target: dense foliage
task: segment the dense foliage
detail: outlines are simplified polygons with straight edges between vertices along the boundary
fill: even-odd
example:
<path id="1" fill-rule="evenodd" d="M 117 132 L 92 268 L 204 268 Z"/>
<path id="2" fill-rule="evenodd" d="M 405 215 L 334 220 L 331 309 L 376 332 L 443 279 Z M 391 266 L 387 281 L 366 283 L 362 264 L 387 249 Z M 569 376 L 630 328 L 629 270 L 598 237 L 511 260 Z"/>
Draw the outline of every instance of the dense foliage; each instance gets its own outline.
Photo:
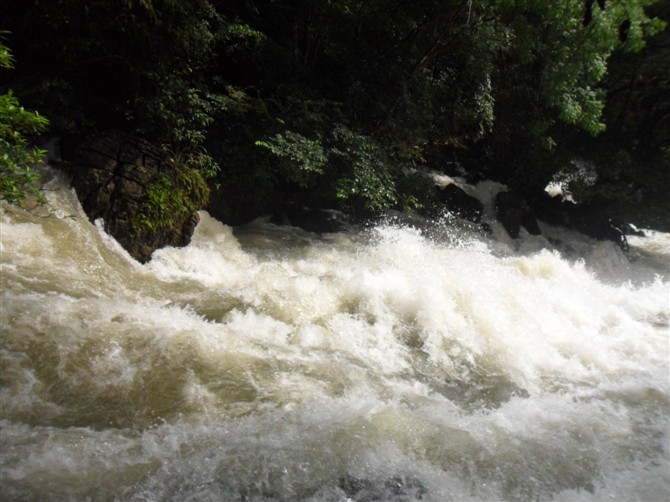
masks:
<path id="1" fill-rule="evenodd" d="M 0 96 L 0 199 L 12 204 L 22 204 L 28 196 L 34 197 L 38 203 L 42 204 L 46 202 L 40 187 L 40 177 L 35 167 L 43 160 L 45 152 L 29 145 L 27 136 L 33 136 L 43 132 L 48 127 L 48 120 L 36 112 L 32 112 L 24 109 L 12 92 L 10 89 Z M 13 67 L 13 56 L 7 47 L 0 42 L 0 68 L 9 69 Z"/>
<path id="2" fill-rule="evenodd" d="M 650 0 L 599 0 L 546 2 L 533 0 L 422 0 L 406 2 L 387 0 L 247 0 L 233 3 L 214 0 L 93 0 L 83 4 L 75 0 L 26 0 L 3 13 L 2 28 L 13 32 L 9 40 L 20 63 L 8 84 L 26 102 L 51 118 L 54 133 L 76 138 L 112 128 L 136 133 L 162 145 L 179 164 L 201 170 L 212 187 L 211 209 L 229 223 L 239 223 L 285 203 L 342 207 L 354 212 L 392 206 L 411 207 L 417 202 L 409 191 L 413 171 L 427 167 L 450 170 L 459 162 L 473 175 L 502 180 L 531 198 L 578 156 L 586 156 L 597 165 L 599 182 L 580 193 L 583 198 L 614 197 L 631 200 L 644 194 L 645 202 L 657 204 L 661 188 L 670 184 L 663 176 L 663 164 L 667 170 L 668 84 L 667 3 Z M 598 157 L 612 143 L 619 145 L 616 162 Z"/>
<path id="3" fill-rule="evenodd" d="M 172 229 L 180 218 L 187 217 L 202 208 L 207 202 L 209 198 L 209 189 L 200 172 L 196 169 L 188 168 L 181 164 L 174 165 L 175 174 L 174 181 L 164 174 L 158 174 L 148 184 L 146 190 L 146 199 L 138 211 L 134 214 L 131 222 L 134 232 L 139 235 L 149 232 Z"/>

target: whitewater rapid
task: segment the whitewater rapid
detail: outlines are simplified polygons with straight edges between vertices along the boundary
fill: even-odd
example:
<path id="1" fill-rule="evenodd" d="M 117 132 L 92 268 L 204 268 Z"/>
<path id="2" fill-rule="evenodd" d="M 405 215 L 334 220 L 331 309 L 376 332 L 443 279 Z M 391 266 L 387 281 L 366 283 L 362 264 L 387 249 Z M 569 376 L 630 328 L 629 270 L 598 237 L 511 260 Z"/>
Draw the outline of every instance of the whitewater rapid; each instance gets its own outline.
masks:
<path id="1" fill-rule="evenodd" d="M 450 219 L 436 222 L 395 214 L 384 223 L 321 236 L 261 220 L 233 230 L 203 213 L 190 246 L 158 250 L 146 266 L 133 261 L 101 227 L 88 221 L 71 191 L 63 188 L 50 194 L 53 216 L 11 208 L 1 213 L 0 497 L 3 501 L 84 500 L 155 501 L 320 501 L 667 500 L 670 495 L 670 384 L 669 380 L 670 256 L 668 234 L 655 233 L 632 239 L 629 256 L 611 243 L 594 241 L 560 229 L 543 227 L 544 235 L 512 240 L 491 220 L 492 236 Z"/>

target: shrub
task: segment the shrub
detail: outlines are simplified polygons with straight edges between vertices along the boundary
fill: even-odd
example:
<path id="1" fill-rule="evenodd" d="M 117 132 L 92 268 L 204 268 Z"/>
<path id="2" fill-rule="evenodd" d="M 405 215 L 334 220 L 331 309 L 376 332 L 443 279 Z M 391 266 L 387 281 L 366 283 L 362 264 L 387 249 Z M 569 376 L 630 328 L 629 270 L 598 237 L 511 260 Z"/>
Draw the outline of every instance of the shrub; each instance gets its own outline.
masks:
<path id="1" fill-rule="evenodd" d="M 21 205 L 28 196 L 34 196 L 39 204 L 45 204 L 46 200 L 40 186 L 40 175 L 35 169 L 35 165 L 43 161 L 45 155 L 44 151 L 30 146 L 26 136 L 41 134 L 48 127 L 49 121 L 37 112 L 25 110 L 21 105 L 10 89 L 4 94 L 0 95 L 0 199 L 12 204 Z M 0 68 L 13 68 L 13 58 L 8 48 L 0 42 Z"/>

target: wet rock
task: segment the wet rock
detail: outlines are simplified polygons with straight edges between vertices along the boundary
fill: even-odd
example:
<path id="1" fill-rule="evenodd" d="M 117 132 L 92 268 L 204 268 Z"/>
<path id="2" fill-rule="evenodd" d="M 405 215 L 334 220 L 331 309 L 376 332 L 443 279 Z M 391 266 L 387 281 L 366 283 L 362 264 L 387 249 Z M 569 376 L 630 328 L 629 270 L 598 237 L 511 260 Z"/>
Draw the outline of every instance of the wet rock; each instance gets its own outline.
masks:
<path id="1" fill-rule="evenodd" d="M 600 240 L 609 240 L 615 243 L 626 252 L 629 248 L 625 231 L 627 226 L 623 221 L 615 217 L 610 217 L 595 211 L 586 210 L 575 211 L 570 221 L 575 229 L 588 236 Z"/>
<path id="2" fill-rule="evenodd" d="M 280 224 L 285 224 L 295 226 L 314 233 L 330 233 L 344 231 L 350 222 L 349 216 L 343 212 L 331 209 L 314 209 L 304 206 L 295 206 L 288 208 L 285 212 L 280 215 L 275 216 L 274 221 Z"/>
<path id="3" fill-rule="evenodd" d="M 538 218 L 542 221 L 554 226 L 558 226 L 571 227 L 570 218 L 570 214 L 573 208 L 574 204 L 570 202 L 563 201 L 560 196 L 552 196 L 544 191 L 533 200 L 533 208 Z"/>
<path id="4" fill-rule="evenodd" d="M 438 200 L 451 212 L 459 217 L 477 224 L 481 221 L 483 213 L 483 205 L 479 200 L 469 195 L 461 188 L 455 184 L 451 183 L 438 191 Z"/>
<path id="5" fill-rule="evenodd" d="M 166 161 L 165 155 L 160 149 L 145 141 L 128 135 L 117 133 L 107 133 L 93 138 L 79 145 L 75 150 L 72 161 L 67 167 L 72 176 L 72 184 L 85 212 L 92 221 L 101 218 L 104 222 L 105 230 L 112 236 L 138 261 L 147 262 L 156 249 L 166 246 L 180 247 L 188 244 L 199 219 L 198 212 L 173 216 L 171 228 L 138 231 L 134 219 L 147 199 L 147 188 L 159 174 L 171 179 L 175 176 L 174 169 Z"/>
<path id="6" fill-rule="evenodd" d="M 531 235 L 537 235 L 541 234 L 539 226 L 533 211 L 523 199 L 514 192 L 499 192 L 495 200 L 496 217 L 502 224 L 505 229 L 512 238 L 518 238 L 522 225 Z"/>
<path id="7" fill-rule="evenodd" d="M 611 240 L 624 250 L 628 250 L 628 245 L 626 235 L 639 235 L 640 231 L 617 215 L 615 208 L 595 203 L 583 204 L 575 204 L 571 202 L 562 201 L 559 197 L 552 197 L 545 193 L 534 202 L 534 207 L 539 219 L 555 226 L 560 226 L 578 231 L 583 234 L 598 240 Z"/>

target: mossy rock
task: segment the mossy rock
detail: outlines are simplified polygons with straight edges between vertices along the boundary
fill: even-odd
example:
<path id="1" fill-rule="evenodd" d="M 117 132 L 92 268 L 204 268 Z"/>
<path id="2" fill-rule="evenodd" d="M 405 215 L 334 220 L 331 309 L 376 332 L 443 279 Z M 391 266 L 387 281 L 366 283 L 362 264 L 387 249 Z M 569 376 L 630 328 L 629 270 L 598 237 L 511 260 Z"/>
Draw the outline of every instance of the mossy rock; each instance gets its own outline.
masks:
<path id="1" fill-rule="evenodd" d="M 205 205 L 209 196 L 209 190 L 199 172 L 171 162 L 164 151 L 148 142 L 130 135 L 118 133 L 107 133 L 88 140 L 79 145 L 68 168 L 72 176 L 72 184 L 86 213 L 93 222 L 100 218 L 104 221 L 105 230 L 119 242 L 134 258 L 143 263 L 149 261 L 154 250 L 167 246 L 181 247 L 189 243 L 195 227 L 199 220 L 198 210 Z"/>

